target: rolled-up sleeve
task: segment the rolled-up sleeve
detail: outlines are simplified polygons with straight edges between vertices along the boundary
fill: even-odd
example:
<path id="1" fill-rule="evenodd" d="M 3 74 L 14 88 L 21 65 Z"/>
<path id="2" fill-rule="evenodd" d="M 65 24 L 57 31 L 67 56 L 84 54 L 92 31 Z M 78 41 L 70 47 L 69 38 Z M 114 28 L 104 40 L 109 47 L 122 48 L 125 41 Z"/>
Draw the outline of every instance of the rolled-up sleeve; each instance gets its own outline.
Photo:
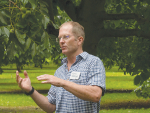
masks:
<path id="1" fill-rule="evenodd" d="M 51 89 L 50 87 L 47 97 L 49 101 L 51 104 L 55 104 L 56 106 L 56 90 L 55 86 L 51 85 Z"/>
<path id="2" fill-rule="evenodd" d="M 106 80 L 105 70 L 104 66 L 102 62 L 99 58 L 96 59 L 94 59 L 91 63 L 91 65 L 88 71 L 89 71 L 88 74 L 88 79 L 89 77 L 88 84 L 91 85 L 95 85 L 101 87 L 103 92 L 102 93 L 103 96 L 106 90 L 106 89 L 105 78 Z"/>

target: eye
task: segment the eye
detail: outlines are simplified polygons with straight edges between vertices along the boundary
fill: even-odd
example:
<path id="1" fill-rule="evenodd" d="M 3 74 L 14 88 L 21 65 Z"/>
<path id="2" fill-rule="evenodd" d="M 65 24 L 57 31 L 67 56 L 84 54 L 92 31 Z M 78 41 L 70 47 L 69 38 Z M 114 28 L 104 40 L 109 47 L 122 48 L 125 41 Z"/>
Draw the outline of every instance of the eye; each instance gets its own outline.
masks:
<path id="1" fill-rule="evenodd" d="M 65 35 L 64 38 L 67 39 L 71 36 L 68 35 Z"/>

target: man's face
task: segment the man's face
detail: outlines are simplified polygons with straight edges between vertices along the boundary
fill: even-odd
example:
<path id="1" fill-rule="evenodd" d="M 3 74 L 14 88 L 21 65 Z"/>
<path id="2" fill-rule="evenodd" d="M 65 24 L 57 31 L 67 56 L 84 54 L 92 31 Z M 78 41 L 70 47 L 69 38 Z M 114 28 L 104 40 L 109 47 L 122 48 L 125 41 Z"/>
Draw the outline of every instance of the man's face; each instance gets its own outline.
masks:
<path id="1" fill-rule="evenodd" d="M 59 36 L 58 37 L 60 38 L 59 41 L 60 47 L 62 51 L 63 54 L 67 55 L 67 56 L 72 54 L 76 52 L 78 49 L 78 43 L 77 38 L 73 35 L 72 30 L 72 25 L 68 24 L 65 25 L 64 25 L 60 28 L 59 32 Z M 62 37 L 66 37 L 67 35 L 67 38 L 61 38 Z"/>

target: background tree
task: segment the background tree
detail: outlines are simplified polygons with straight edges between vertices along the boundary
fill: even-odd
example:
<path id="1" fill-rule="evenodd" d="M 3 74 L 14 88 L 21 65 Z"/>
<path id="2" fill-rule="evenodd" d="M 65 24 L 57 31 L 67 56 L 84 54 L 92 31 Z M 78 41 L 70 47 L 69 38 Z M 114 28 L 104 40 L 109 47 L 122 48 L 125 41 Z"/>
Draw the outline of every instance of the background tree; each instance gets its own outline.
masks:
<path id="1" fill-rule="evenodd" d="M 117 63 L 120 69 L 126 68 L 125 74 L 129 72 L 132 76 L 136 75 L 135 76 L 134 84 L 142 86 L 136 90 L 137 95 L 141 95 L 145 97 L 145 98 L 150 97 L 148 84 L 149 84 L 148 80 L 150 75 L 150 36 L 149 29 L 150 21 L 149 23 L 150 17 L 149 13 L 150 9 L 150 0 L 11 0 L 8 1 L 2 0 L 0 2 L 0 39 L 4 41 L 2 43 L 0 48 L 4 49 L 0 51 L 4 57 L 0 57 L 2 59 L 6 58 L 12 61 L 17 58 L 20 59 L 20 56 L 25 55 L 29 59 L 24 61 L 30 62 L 30 59 L 40 56 L 39 58 L 42 59 L 49 56 L 57 63 L 59 63 L 58 61 L 62 56 L 58 48 L 58 44 L 55 43 L 55 39 L 58 35 L 58 29 L 59 25 L 66 21 L 71 20 L 78 22 L 85 27 L 86 39 L 84 45 L 84 50 L 92 54 L 100 57 L 103 61 L 106 67 L 110 67 Z M 16 60 L 20 62 L 24 60 Z M 24 64 L 25 62 L 21 63 Z"/>
<path id="2" fill-rule="evenodd" d="M 11 0 L 7 1 L 3 0 L 2 2 L 1 0 L 0 20 L 1 27 L 0 32 L 2 43 L 4 43 L 1 48 L 3 48 L 1 53 L 3 53 L 2 58 L 7 56 L 7 62 L 11 63 L 15 63 L 17 67 L 17 70 L 21 71 L 21 67 L 22 69 L 25 64 L 28 64 L 32 62 L 36 63 L 36 67 L 37 65 L 37 61 L 39 66 L 42 67 L 43 59 L 49 57 L 52 52 L 54 46 L 56 48 L 57 45 L 54 40 L 55 40 L 52 35 L 48 35 L 47 30 L 46 32 L 47 25 L 50 21 L 47 12 L 46 4 L 41 1 L 42 2 L 39 2 L 35 0 L 28 1 L 24 0 L 20 0 L 12 1 Z M 4 50 L 6 50 L 5 54 L 4 55 Z M 5 64 L 6 60 L 5 62 L 2 62 Z"/>

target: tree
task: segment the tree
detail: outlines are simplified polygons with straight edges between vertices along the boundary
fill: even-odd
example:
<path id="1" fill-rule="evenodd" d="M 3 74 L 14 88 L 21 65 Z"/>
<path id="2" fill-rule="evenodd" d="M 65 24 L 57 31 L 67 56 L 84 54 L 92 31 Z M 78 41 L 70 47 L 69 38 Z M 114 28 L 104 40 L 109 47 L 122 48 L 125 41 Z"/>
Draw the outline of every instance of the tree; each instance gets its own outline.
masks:
<path id="1" fill-rule="evenodd" d="M 48 24 L 50 20 L 47 13 L 47 9 L 45 3 L 36 1 L 37 0 L 32 0 L 30 1 L 26 0 L 10 1 L 12 0 L 7 1 L 3 0 L 2 2 L 1 0 L 0 21 L 1 27 L 0 31 L 1 39 L 3 39 L 4 46 L 2 46 L 2 51 L 3 55 L 2 58 L 7 56 L 7 62 L 14 63 L 17 65 L 17 70 L 21 71 L 21 67 L 22 68 L 24 64 L 28 64 L 31 62 L 38 62 L 40 66 L 41 67 L 43 59 L 49 57 L 53 50 L 53 47 L 57 48 L 58 43 L 57 45 L 54 40 L 54 38 L 57 38 L 53 35 L 49 35 L 46 30 Z M 6 50 L 6 52 L 4 55 L 4 50 Z M 2 63 L 5 64 L 6 61 Z M 37 58 L 37 56 L 39 57 L 41 58 Z"/>
<path id="2" fill-rule="evenodd" d="M 28 52 L 29 59 L 34 57 L 38 55 L 43 57 L 51 55 L 53 60 L 58 63 L 57 61 L 62 57 L 58 48 L 58 44 L 56 44 L 54 40 L 58 35 L 58 29 L 59 25 L 66 21 L 71 20 L 76 21 L 83 25 L 85 29 L 86 37 L 85 42 L 83 46 L 84 50 L 92 54 L 100 57 L 103 61 L 106 67 L 110 67 L 115 64 L 119 65 L 119 69 L 126 68 L 125 74 L 129 73 L 133 76 L 135 75 L 134 83 L 137 85 L 141 85 L 140 89 L 136 90 L 137 95 L 146 95 L 145 98 L 150 96 L 147 90 L 147 92 L 143 94 L 141 91 L 145 88 L 149 89 L 147 80 L 149 79 L 150 73 L 150 38 L 149 27 L 150 23 L 149 21 L 150 17 L 149 13 L 150 9 L 150 0 L 13 0 L 15 1 L 10 0 L 8 1 L 2 0 L 0 3 L 2 4 L 0 8 L 0 25 L 2 26 L 0 30 L 1 40 L 5 40 L 2 44 L 1 48 L 5 48 L 1 52 L 5 53 L 5 49 L 12 57 L 17 56 L 18 58 L 23 54 L 27 54 L 24 51 Z M 19 55 L 18 51 L 17 51 L 19 47 L 23 50 Z M 12 48 L 10 53 L 9 48 Z M 47 43 L 50 42 L 50 45 Z M 13 36 L 10 35 L 13 34 Z"/>

